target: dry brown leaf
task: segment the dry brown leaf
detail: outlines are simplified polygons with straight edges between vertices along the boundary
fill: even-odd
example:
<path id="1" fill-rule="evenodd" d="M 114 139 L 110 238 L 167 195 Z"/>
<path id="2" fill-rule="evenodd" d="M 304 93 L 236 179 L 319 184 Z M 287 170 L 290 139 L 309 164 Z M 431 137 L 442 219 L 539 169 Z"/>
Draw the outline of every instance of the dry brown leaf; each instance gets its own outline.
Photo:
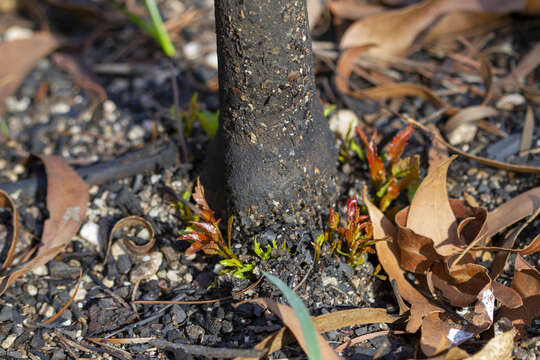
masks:
<path id="1" fill-rule="evenodd" d="M 446 188 L 446 176 L 449 165 L 457 157 L 454 155 L 447 160 L 431 173 L 427 175 L 418 188 L 411 203 L 407 219 L 406 227 L 418 234 L 431 239 L 440 254 L 445 256 L 447 245 L 456 246 L 460 245 L 460 241 L 457 236 L 457 226 L 456 217 L 450 205 Z"/>
<path id="2" fill-rule="evenodd" d="M 411 96 L 419 97 L 430 103 L 438 108 L 446 108 L 445 114 L 452 115 L 459 111 L 459 109 L 449 105 L 441 99 L 432 91 L 428 88 L 422 85 L 413 83 L 390 83 L 366 89 L 359 92 L 354 92 L 350 94 L 362 98 L 362 96 L 372 99 L 382 99 L 398 97 Z"/>
<path id="3" fill-rule="evenodd" d="M 259 304 L 267 308 L 283 322 L 295 336 L 299 344 L 306 354 L 308 354 L 302 330 L 299 322 L 293 310 L 289 306 L 279 303 L 267 298 L 259 298 L 247 301 L 247 302 Z M 333 350 L 320 334 L 317 334 L 320 349 L 323 359 L 333 360 L 332 359 L 338 360 L 339 358 L 337 354 Z"/>
<path id="4" fill-rule="evenodd" d="M 453 266 L 459 262 L 463 256 L 475 246 L 482 244 L 494 235 L 509 226 L 522 219 L 535 213 L 540 207 L 540 187 L 536 187 L 526 192 L 521 194 L 496 208 L 488 214 L 484 225 L 474 240 L 470 242 L 461 255 L 454 260 L 451 266 Z"/>
<path id="5" fill-rule="evenodd" d="M 47 207 L 50 217 L 45 222 L 40 246 L 35 257 L 22 265 L 12 272 L 0 278 L 0 296 L 17 279 L 33 268 L 46 264 L 62 251 L 78 231 L 87 209 L 89 198 L 88 186 L 70 166 L 61 158 L 53 156 L 39 156 L 44 164 L 47 176 Z"/>
<path id="6" fill-rule="evenodd" d="M 55 36 L 48 32 L 37 32 L 31 38 L 23 39 L 0 43 L 0 81 L 0 116 L 3 112 L 4 100 L 13 93 L 14 93 L 29 72 L 41 58 L 45 57 L 60 45 L 60 40 Z"/>
<path id="7" fill-rule="evenodd" d="M 518 253 L 516 256 L 514 267 L 515 268 L 512 283 L 512 288 L 516 290 L 521 296 L 523 300 L 523 306 L 513 309 L 503 306 L 497 317 L 499 318 L 505 317 L 511 320 L 514 326 L 519 330 L 521 335 L 525 335 L 526 331 L 525 327 L 531 325 L 532 320 L 540 315 L 540 286 L 540 272 L 523 259 Z"/>
<path id="8" fill-rule="evenodd" d="M 518 84 L 522 82 L 524 78 L 536 68 L 540 65 L 540 42 L 535 44 L 528 54 L 522 58 L 518 64 L 511 72 L 511 73 L 501 80 L 498 84 L 500 86 L 504 86 L 514 84 Z"/>
<path id="9" fill-rule="evenodd" d="M 362 325 L 374 323 L 392 323 L 398 319 L 396 316 L 388 314 L 385 309 L 371 308 L 360 308 L 344 310 L 312 317 L 315 328 L 321 333 L 339 329 L 345 327 Z M 294 342 L 294 338 L 290 332 L 285 327 L 268 336 L 253 348 L 259 350 L 264 350 L 266 354 L 271 354 L 284 346 Z M 247 360 L 244 358 L 237 358 L 234 360 Z"/>
<path id="10" fill-rule="evenodd" d="M 361 19 L 348 28 L 341 40 L 340 47 L 345 48 L 363 45 L 367 43 L 374 43 L 379 45 L 369 50 L 370 55 L 379 57 L 396 56 L 405 56 L 420 34 L 433 25 L 444 15 L 458 11 L 476 11 L 500 13 L 505 13 L 524 10 L 523 3 L 517 0 L 504 2 L 487 2 L 464 0 L 426 0 L 417 4 L 393 11 L 388 11 Z"/>
<path id="11" fill-rule="evenodd" d="M 328 0 L 328 6 L 333 15 L 337 17 L 342 19 L 353 20 L 358 20 L 364 17 L 372 15 L 383 12 L 385 8 L 378 5 L 369 4 L 365 3 L 359 3 L 354 0 Z"/>
<path id="12" fill-rule="evenodd" d="M 355 65 L 355 60 L 368 49 L 373 45 L 368 44 L 366 45 L 357 47 L 353 47 L 346 50 L 343 53 L 340 57 L 337 63 L 336 85 L 339 91 L 345 94 L 349 94 L 349 79 Z"/>
<path id="13" fill-rule="evenodd" d="M 488 341 L 480 351 L 471 356 L 464 350 L 457 347 L 452 348 L 446 353 L 436 357 L 430 358 L 428 360 L 508 360 L 512 359 L 512 352 L 514 344 L 514 339 L 517 332 L 513 329 L 497 335 Z"/>
<path id="14" fill-rule="evenodd" d="M 499 112 L 495 108 L 487 106 L 480 105 L 476 106 L 471 106 L 460 111 L 454 115 L 445 123 L 444 130 L 445 134 L 449 134 L 460 126 L 460 125 L 480 120 L 486 117 L 496 116 Z"/>
<path id="15" fill-rule="evenodd" d="M 421 348 L 425 355 L 429 357 L 434 356 L 450 348 L 458 345 L 468 340 L 474 336 L 474 332 L 469 328 L 463 326 L 452 322 L 445 314 L 438 313 L 434 313 L 427 316 L 424 320 L 422 325 L 421 340 L 420 339 Z"/>
<path id="16" fill-rule="evenodd" d="M 4 261 L 1 267 L 0 266 L 0 271 L 5 270 L 11 264 L 14 255 L 18 237 L 18 214 L 17 209 L 13 201 L 7 193 L 0 189 L 0 207 L 10 209 L 12 213 L 11 220 L 11 229 L 12 227 L 11 241 L 5 244 L 5 249 L 0 254 L 3 254 L 5 251 L 6 256 Z"/>
<path id="17" fill-rule="evenodd" d="M 433 26 L 429 29 L 421 43 L 426 44 L 443 41 L 447 42 L 455 40 L 461 36 L 471 36 L 471 33 L 485 33 L 491 30 L 499 27 L 507 23 L 510 19 L 505 15 L 491 13 L 487 13 L 475 11 L 459 11 L 447 14 Z"/>
<path id="18" fill-rule="evenodd" d="M 534 129 L 535 124 L 534 123 L 534 115 L 531 107 L 528 106 L 524 121 L 521 140 L 520 145 L 520 152 L 526 151 L 530 149 L 532 145 Z"/>
<path id="19" fill-rule="evenodd" d="M 411 315 L 407 325 L 407 331 L 412 333 L 418 330 L 422 323 L 423 318 L 429 314 L 436 312 L 443 312 L 444 310 L 428 302 L 426 298 L 406 280 L 403 271 L 400 267 L 397 255 L 399 252 L 395 244 L 384 241 L 379 241 L 375 243 L 378 259 L 388 276 L 390 281 L 396 283 L 399 293 L 411 306 Z M 373 225 L 373 234 L 374 238 L 381 238 L 390 237 L 395 240 L 398 233 L 392 224 L 376 206 L 371 203 L 367 197 L 367 189 L 364 187 L 363 196 L 363 200 L 368 210 L 370 220 Z"/>
<path id="20" fill-rule="evenodd" d="M 442 163 L 447 160 L 449 156 L 446 147 L 440 142 L 438 138 L 433 138 L 430 146 L 428 152 L 428 162 L 429 166 L 427 172 L 428 174 L 434 171 Z M 433 126 L 433 131 L 437 131 L 435 126 Z"/>

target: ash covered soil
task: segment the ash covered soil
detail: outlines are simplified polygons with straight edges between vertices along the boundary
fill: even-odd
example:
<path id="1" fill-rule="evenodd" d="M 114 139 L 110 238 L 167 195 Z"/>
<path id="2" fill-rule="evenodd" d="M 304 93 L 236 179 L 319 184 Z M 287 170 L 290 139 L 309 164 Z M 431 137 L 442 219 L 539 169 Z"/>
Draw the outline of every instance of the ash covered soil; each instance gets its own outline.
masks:
<path id="1" fill-rule="evenodd" d="M 191 191 L 204 159 L 209 139 L 198 122 L 194 122 L 191 135 L 186 139 L 190 157 L 181 162 L 176 149 L 180 147 L 179 126 L 170 109 L 174 105 L 171 81 L 178 82 L 180 108 L 187 110 L 194 93 L 201 108 L 213 112 L 218 110 L 216 55 L 212 13 L 205 1 L 193 5 L 204 20 L 190 23 L 176 40 L 179 53 L 173 62 L 165 58 L 151 40 L 143 40 L 135 28 L 123 22 L 84 46 L 85 63 L 93 70 L 96 82 L 106 90 L 107 100 L 98 104 L 98 97 L 50 58 L 41 59 L 7 103 L 4 117 L 10 134 L 0 145 L 0 184 L 14 184 L 31 176 L 23 163 L 29 154 L 62 155 L 75 170 L 112 160 L 148 147 L 166 148 L 172 142 L 174 158 L 162 159 L 151 170 L 90 187 L 90 204 L 80 231 L 61 255 L 24 275 L 0 297 L 0 358 L 69 359 L 74 351 L 80 358 L 155 359 L 197 359 L 206 357 L 161 349 L 147 343 L 106 346 L 87 342 L 90 353 L 85 353 L 72 344 L 89 337 L 158 338 L 173 342 L 213 347 L 250 349 L 283 325 L 273 314 L 252 303 L 233 306 L 238 300 L 267 297 L 284 302 L 280 292 L 267 281 L 234 298 L 212 303 L 188 305 L 132 305 L 131 300 L 206 300 L 223 298 L 247 288 L 253 282 L 224 274 L 218 258 L 201 254 L 185 256 L 189 242 L 176 240 L 180 231 L 185 229 L 178 207 L 173 206 L 186 191 Z M 264 270 L 278 276 L 299 295 L 313 316 L 350 308 L 375 307 L 397 314 L 399 309 L 389 283 L 373 276 L 377 258 L 371 254 L 362 265 L 351 267 L 342 256 L 331 255 L 327 246 L 315 265 L 313 242 L 324 230 L 329 208 L 301 225 L 293 215 L 285 223 L 266 227 L 250 225 L 248 219 L 235 219 L 232 250 L 244 261 L 258 263 L 253 275 L 258 276 Z M 469 194 L 489 210 L 538 185 L 538 176 L 497 170 L 460 157 L 449 167 L 448 193 L 457 199 Z M 502 115 L 488 120 L 492 125 L 507 132 L 507 138 L 480 129 L 471 141 L 458 144 L 460 149 L 491 157 L 519 143 L 528 104 L 538 119 L 540 106 L 521 102 Z M 337 99 L 328 89 L 333 74 L 315 55 L 321 100 L 326 103 L 338 103 L 338 109 L 349 108 L 370 127 L 378 129 L 384 145 L 403 126 L 400 120 L 374 103 L 364 103 L 352 98 Z M 108 260 L 104 265 L 107 240 L 115 221 L 132 214 L 148 219 L 156 234 L 156 245 L 147 255 L 134 255 L 114 239 Z M 341 354 L 348 359 L 388 358 L 399 359 L 416 357 L 418 335 L 383 335 L 347 349 Z M 37 243 L 48 215 L 43 185 L 33 197 L 28 198 L 24 187 L 12 194 L 20 216 L 19 240 L 22 248 Z M 339 195 L 333 207 L 343 216 L 347 199 L 361 196 L 362 187 L 370 182 L 367 164 L 355 157 L 339 166 Z M 323 334 L 332 347 L 363 334 L 383 330 L 403 328 L 398 325 L 377 324 L 344 328 Z M 507 72 L 530 48 L 531 39 L 505 33 L 505 41 L 515 45 L 515 56 L 493 53 L 489 59 Z M 539 323 L 527 339 L 514 346 L 514 357 L 534 360 L 540 350 Z M 422 120 L 437 111 L 431 104 L 418 99 L 403 100 L 396 110 Z M 426 175 L 429 138 L 416 130 L 405 152 L 422 156 L 422 175 Z M 271 260 L 261 261 L 253 254 L 253 237 L 264 247 L 274 241 L 279 245 L 285 242 L 290 251 L 275 252 Z M 49 326 L 38 321 L 53 315 L 68 302 L 81 268 L 84 274 L 74 302 Z M 479 101 L 473 93 L 441 96 L 447 102 L 462 108 Z M 290 345 L 270 355 L 271 359 L 306 358 L 298 345 Z M 540 220 L 536 220 L 525 230 L 516 247 L 524 247 L 540 230 Z M 410 73 L 401 73 L 403 81 L 420 82 L 432 88 L 441 87 L 441 79 L 425 79 Z M 518 157 L 516 150 L 504 159 L 539 166 L 540 154 Z M 165 0 L 164 15 L 172 17 L 181 2 Z M 0 225 L 0 245 L 9 242 L 10 226 Z M 147 242 L 148 233 L 136 228 L 133 241 Z M 539 269 L 540 258 L 533 254 L 524 258 Z M 123 64 L 127 71 L 111 70 L 103 64 Z M 508 267 L 501 278 L 509 285 L 513 270 Z M 10 213 L 1 211 L 2 224 L 9 224 Z M 540 135 L 537 131 L 533 139 L 533 148 L 540 147 Z M 470 349 L 481 346 L 483 339 L 479 337 Z M 431 55 L 421 52 L 417 56 L 424 59 Z M 336 137 L 337 148 L 344 142 Z"/>

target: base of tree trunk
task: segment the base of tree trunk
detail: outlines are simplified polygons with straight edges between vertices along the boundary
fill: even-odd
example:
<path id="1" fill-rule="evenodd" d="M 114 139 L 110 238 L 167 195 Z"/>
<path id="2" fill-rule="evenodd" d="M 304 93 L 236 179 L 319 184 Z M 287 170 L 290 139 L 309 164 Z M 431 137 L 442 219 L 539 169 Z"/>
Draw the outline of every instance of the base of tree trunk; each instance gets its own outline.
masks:
<path id="1" fill-rule="evenodd" d="M 330 131 L 315 90 L 311 43 L 306 14 L 305 1 L 293 0 L 263 0 L 253 1 L 231 0 L 215 0 L 218 50 L 220 94 L 220 129 L 208 159 L 209 163 L 203 180 L 211 205 L 216 206 L 221 214 L 235 214 L 253 225 L 286 220 L 301 213 L 314 215 L 314 208 L 329 206 L 329 197 L 335 190 L 336 155 L 334 137 Z"/>

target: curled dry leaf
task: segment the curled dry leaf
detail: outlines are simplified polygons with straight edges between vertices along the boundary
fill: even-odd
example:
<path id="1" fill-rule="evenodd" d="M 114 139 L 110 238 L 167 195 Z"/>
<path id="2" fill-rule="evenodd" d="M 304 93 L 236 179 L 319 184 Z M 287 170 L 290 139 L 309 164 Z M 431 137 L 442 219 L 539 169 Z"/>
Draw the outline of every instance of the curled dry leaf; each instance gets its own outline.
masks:
<path id="1" fill-rule="evenodd" d="M 489 2 L 462 0 L 426 0 L 419 3 L 400 9 L 388 11 L 363 18 L 348 28 L 340 42 L 340 47 L 345 48 L 363 45 L 367 43 L 374 43 L 378 45 L 368 51 L 370 55 L 379 57 L 398 56 L 406 55 L 421 33 L 428 33 L 428 29 L 438 23 L 443 16 L 460 11 L 492 12 L 501 14 L 519 11 L 529 11 L 522 1 L 497 1 Z M 474 27 L 476 23 L 473 18 L 469 28 Z M 442 29 L 437 29 L 439 35 Z M 449 26 L 448 30 L 453 29 Z"/>
<path id="2" fill-rule="evenodd" d="M 513 309 L 504 305 L 498 315 L 499 318 L 505 317 L 511 320 L 515 327 L 520 331 L 521 335 L 526 335 L 526 326 L 530 326 L 533 319 L 540 316 L 540 287 L 540 272 L 533 266 L 524 260 L 518 253 L 516 256 L 514 267 L 515 268 L 512 283 L 512 288 L 516 290 L 521 296 L 523 300 L 523 305 Z"/>
<path id="3" fill-rule="evenodd" d="M 355 60 L 369 49 L 374 44 L 367 44 L 362 46 L 352 47 L 344 51 L 340 57 L 337 63 L 336 73 L 336 85 L 339 91 L 347 95 L 350 91 L 349 86 L 349 79 L 355 65 Z"/>
<path id="4" fill-rule="evenodd" d="M 339 329 L 345 327 L 362 325 L 376 323 L 392 323 L 400 319 L 393 315 L 387 313 L 385 309 L 375 308 L 357 308 L 338 311 L 313 317 L 312 318 L 315 328 L 321 333 Z M 271 354 L 283 347 L 294 342 L 294 338 L 290 332 L 285 327 L 268 336 L 253 348 L 259 350 L 264 350 L 267 355 Z M 247 360 L 247 358 L 235 358 L 235 360 Z"/>
<path id="5" fill-rule="evenodd" d="M 11 224 L 12 232 L 11 237 L 11 241 L 5 244 L 4 250 L 0 254 L 5 254 L 5 260 L 0 268 L 0 272 L 1 271 L 5 270 L 12 262 L 16 247 L 18 236 L 18 214 L 17 209 L 13 201 L 6 192 L 0 189 L 0 207 L 10 209 L 12 213 L 11 220 L 12 218 Z"/>
<path id="6" fill-rule="evenodd" d="M 33 268 L 46 264 L 63 250 L 77 232 L 85 215 L 89 199 L 89 187 L 72 168 L 67 165 L 63 159 L 55 156 L 38 156 L 44 164 L 47 176 L 47 206 L 50 216 L 45 222 L 40 246 L 34 258 L 19 266 L 15 270 L 0 278 L 0 296 L 17 279 Z"/>
<path id="7" fill-rule="evenodd" d="M 139 255 L 143 255 L 149 252 L 155 244 L 156 241 L 155 234 L 153 227 L 147 220 L 141 217 L 137 216 L 129 216 L 121 219 L 117 221 L 111 230 L 108 241 L 107 248 L 105 255 L 104 263 L 106 263 L 108 258 L 109 253 L 112 245 L 114 234 L 122 228 L 140 226 L 144 228 L 148 231 L 149 235 L 149 239 L 147 243 L 143 245 L 139 245 L 134 242 L 128 238 L 122 238 L 122 241 L 125 246 L 131 253 Z"/>
<path id="8" fill-rule="evenodd" d="M 305 341 L 300 324 L 293 310 L 289 306 L 279 303 L 267 298 L 258 298 L 246 302 L 259 304 L 267 308 L 283 322 L 294 335 L 302 348 L 306 354 L 308 354 Z M 326 360 L 339 359 L 338 355 L 333 350 L 320 334 L 317 335 L 322 358 Z"/>
<path id="9" fill-rule="evenodd" d="M 462 125 L 480 120 L 484 118 L 498 115 L 500 113 L 494 108 L 489 106 L 480 105 L 476 106 L 472 106 L 461 110 L 450 118 L 445 124 L 444 129 L 445 134 L 449 134 L 460 126 Z"/>
<path id="10" fill-rule="evenodd" d="M 390 83 L 366 89 L 359 92 L 353 92 L 350 94 L 360 98 L 377 99 L 382 99 L 399 97 L 410 96 L 419 97 L 426 101 L 427 101 L 437 108 L 444 108 L 447 115 L 454 115 L 460 110 L 446 103 L 427 87 L 420 84 L 410 83 Z"/>
<path id="11" fill-rule="evenodd" d="M 4 100 L 17 89 L 28 73 L 36 64 L 42 58 L 46 56 L 57 48 L 60 44 L 60 40 L 55 36 L 48 32 L 38 32 L 29 38 L 0 43 L 0 73 L 0 114 L 1 116 Z"/>

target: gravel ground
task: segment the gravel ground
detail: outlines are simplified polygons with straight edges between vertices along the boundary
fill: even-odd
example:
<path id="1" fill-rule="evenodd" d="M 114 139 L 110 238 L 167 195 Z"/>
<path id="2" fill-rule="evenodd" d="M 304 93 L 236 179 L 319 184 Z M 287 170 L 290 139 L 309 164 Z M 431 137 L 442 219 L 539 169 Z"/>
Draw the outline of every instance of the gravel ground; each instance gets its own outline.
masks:
<path id="1" fill-rule="evenodd" d="M 129 301 L 162 299 L 203 300 L 224 297 L 248 287 L 250 281 L 220 274 L 222 267 L 215 258 L 203 255 L 184 256 L 189 243 L 175 240 L 184 227 L 177 207 L 171 206 L 185 191 L 190 191 L 203 158 L 208 138 L 196 122 L 192 134 L 187 140 L 191 156 L 189 160 L 91 188 L 89 207 L 80 232 L 62 255 L 25 275 L 0 298 L 0 358 L 62 359 L 71 358 L 68 348 L 87 358 L 150 359 L 198 359 L 181 351 L 169 352 L 157 349 L 149 344 L 137 344 L 109 347 L 93 344 L 89 355 L 73 346 L 84 337 L 113 337 L 126 338 L 155 337 L 178 343 L 249 349 L 282 325 L 275 316 L 255 305 L 245 304 L 233 309 L 232 304 L 238 300 L 263 296 L 281 299 L 279 292 L 266 282 L 232 300 L 200 305 L 136 305 L 137 314 Z M 178 7 L 194 7 L 208 16 L 183 30 L 178 45 L 180 56 L 175 62 L 164 60 L 149 41 L 139 45 L 133 28 L 125 25 L 116 28 L 110 36 L 97 39 L 86 53 L 88 64 L 120 63 L 139 64 L 143 70 L 127 76 L 109 73 L 96 67 L 97 80 L 106 90 L 108 100 L 95 107 L 96 95 L 83 88 L 50 57 L 40 61 L 15 94 L 8 98 L 5 116 L 10 140 L 0 146 L 0 184 L 17 182 L 30 176 L 22 162 L 30 153 L 66 156 L 74 168 L 110 160 L 164 139 L 179 143 L 177 125 L 169 110 L 173 104 L 171 78 L 178 82 L 181 108 L 186 110 L 194 93 L 198 92 L 198 101 L 205 110 L 217 111 L 218 95 L 210 86 L 217 76 L 214 38 L 208 1 L 164 2 L 163 11 L 166 17 L 178 11 Z M 286 242 L 291 252 L 278 252 L 271 260 L 259 262 L 254 274 L 264 270 L 278 275 L 297 292 L 314 316 L 352 307 L 382 307 L 396 314 L 398 309 L 389 284 L 373 276 L 376 257 L 369 256 L 364 264 L 353 268 L 340 258 L 324 252 L 320 262 L 314 265 L 312 241 L 321 233 L 328 214 L 324 212 L 308 226 L 299 226 L 295 220 L 267 228 L 244 229 L 238 218 L 232 246 L 242 260 L 257 261 L 250 244 L 255 235 L 262 245 Z M 461 158 L 449 168 L 449 194 L 457 199 L 469 194 L 489 210 L 539 184 L 538 177 L 498 170 Z M 500 154 L 519 143 L 527 103 L 522 103 L 489 120 L 492 125 L 507 132 L 505 139 L 480 129 L 473 140 L 458 145 L 462 150 L 536 166 L 540 165 L 540 155 L 517 156 L 518 150 Z M 115 222 L 128 214 L 142 216 L 152 224 L 158 240 L 153 250 L 145 255 L 133 255 L 117 241 L 112 244 L 110 260 L 104 265 L 105 243 Z M 396 359 L 415 357 L 416 336 L 385 335 L 348 349 L 343 355 L 346 359 L 367 359 L 375 356 Z M 47 214 L 43 193 L 36 200 L 26 201 L 22 192 L 13 195 L 21 217 L 20 246 L 30 245 L 41 233 Z M 356 158 L 340 166 L 339 198 L 335 207 L 342 212 L 347 199 L 359 195 L 368 178 L 367 165 Z M 384 142 L 391 138 L 401 126 L 395 117 L 382 114 L 380 108 L 349 98 L 344 100 L 348 106 L 378 129 Z M 363 334 L 388 329 L 388 325 L 376 324 L 330 331 L 324 335 L 332 346 Z M 540 351 L 539 323 L 529 337 L 514 348 L 514 357 L 534 360 Z M 435 112 L 432 106 L 420 100 L 407 100 L 397 110 L 422 119 Z M 34 322 L 51 316 L 67 303 L 81 268 L 85 272 L 74 303 L 50 326 Z M 427 170 L 426 155 L 430 140 L 416 132 L 407 148 L 407 153 L 421 154 L 423 176 Z M 515 58 L 494 54 L 491 60 L 498 68 L 507 69 L 528 50 L 522 38 L 511 39 L 519 53 Z M 442 97 L 451 104 L 463 107 L 479 101 L 473 95 L 462 94 Z M 272 354 L 272 359 L 303 358 L 298 346 L 289 346 Z M 535 220 L 524 232 L 517 246 L 523 247 L 540 231 L 540 220 Z M 439 87 L 442 79 L 425 80 L 415 75 L 400 73 L 402 80 L 421 82 L 433 89 Z M 321 68 L 318 75 L 323 101 L 332 101 L 323 83 L 328 82 L 328 73 Z M 0 243 L 7 242 L 9 229 L 0 225 Z M 525 258 L 540 269 L 540 256 L 532 255 Z M 540 147 L 540 133 L 536 132 L 532 148 Z M 512 269 L 506 268 L 502 281 L 509 282 Z M 135 230 L 135 237 L 144 241 L 148 234 Z M 44 85 L 46 93 L 38 99 L 36 95 Z M 530 104 L 538 119 L 539 105 Z M 10 217 L 6 212 L 0 212 L 2 220 Z"/>

